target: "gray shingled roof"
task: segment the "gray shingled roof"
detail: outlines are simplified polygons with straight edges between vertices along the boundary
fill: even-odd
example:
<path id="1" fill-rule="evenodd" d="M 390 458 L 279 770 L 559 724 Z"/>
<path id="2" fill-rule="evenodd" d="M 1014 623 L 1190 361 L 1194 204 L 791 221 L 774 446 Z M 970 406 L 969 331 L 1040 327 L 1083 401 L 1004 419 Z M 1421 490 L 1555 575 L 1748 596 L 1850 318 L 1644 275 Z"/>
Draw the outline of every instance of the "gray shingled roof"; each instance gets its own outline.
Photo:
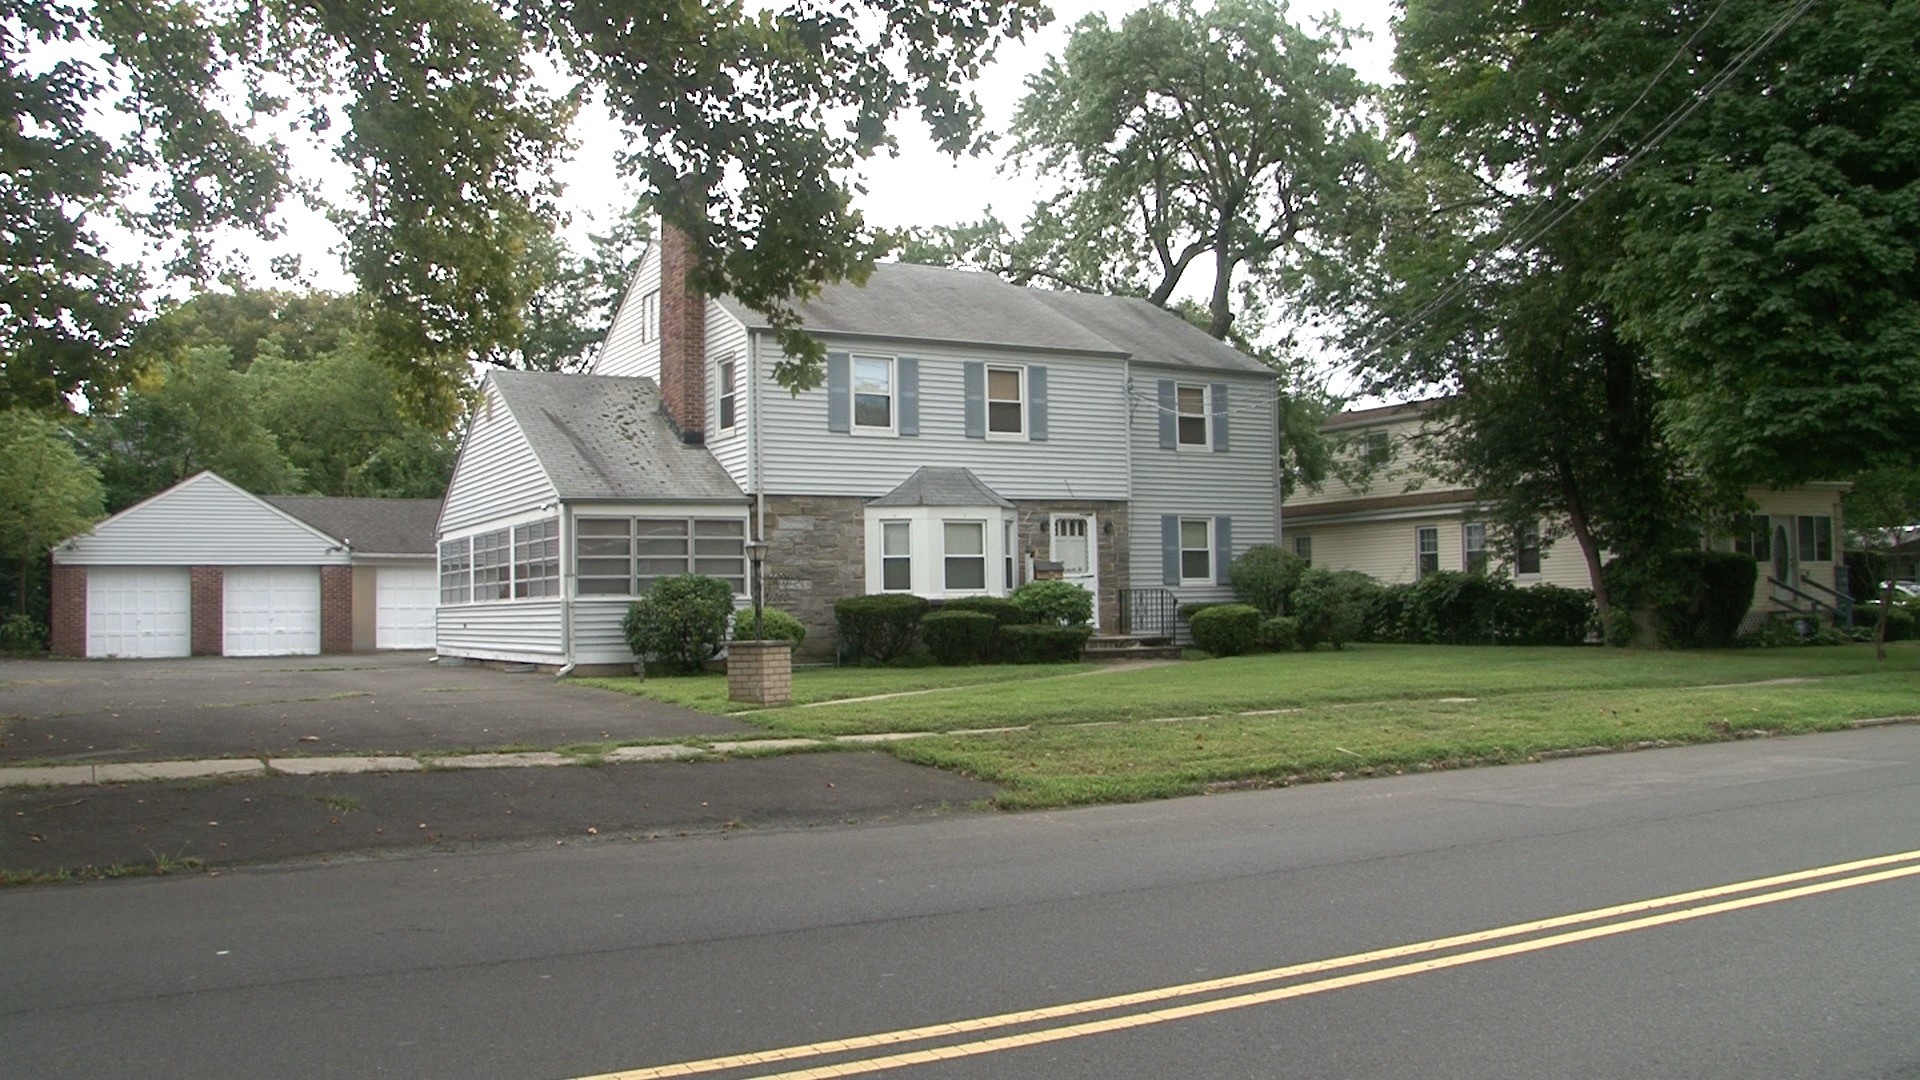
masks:
<path id="1" fill-rule="evenodd" d="M 994 491 L 966 468 L 923 466 L 891 491 L 866 505 L 882 507 L 935 506 L 995 506 L 1012 509 L 1014 504 Z"/>
<path id="2" fill-rule="evenodd" d="M 435 552 L 437 520 L 441 506 L 440 499 L 395 499 L 317 496 L 263 496 L 263 500 L 324 533 L 351 546 L 353 551 L 364 554 L 409 554 L 430 555 Z"/>
<path id="3" fill-rule="evenodd" d="M 1272 374 L 1266 367 L 1178 317 L 1141 299 L 1023 288 L 986 273 L 905 263 L 880 263 L 864 285 L 830 284 L 799 309 L 807 329 L 819 333 L 1076 352 L 1186 367 Z M 750 328 L 767 329 L 767 319 L 729 296 L 717 302 Z"/>
<path id="4" fill-rule="evenodd" d="M 644 378 L 534 372 L 495 371 L 490 376 L 561 500 L 612 499 L 643 501 L 727 501 L 745 498 L 740 488 L 704 447 L 685 444 L 665 420 L 655 382 Z"/>

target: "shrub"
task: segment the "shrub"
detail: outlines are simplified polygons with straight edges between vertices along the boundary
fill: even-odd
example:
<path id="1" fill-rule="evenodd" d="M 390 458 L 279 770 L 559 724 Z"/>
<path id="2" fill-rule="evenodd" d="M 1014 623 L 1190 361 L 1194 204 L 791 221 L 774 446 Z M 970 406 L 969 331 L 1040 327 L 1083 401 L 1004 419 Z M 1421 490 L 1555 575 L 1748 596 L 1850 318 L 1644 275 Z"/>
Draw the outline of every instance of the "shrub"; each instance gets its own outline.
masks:
<path id="1" fill-rule="evenodd" d="M 893 661 L 910 651 L 918 639 L 920 622 L 930 606 L 924 598 L 902 594 L 876 594 L 843 599 L 835 603 L 836 622 L 843 642 L 855 653 L 883 663 Z"/>
<path id="2" fill-rule="evenodd" d="M 25 654 L 42 652 L 46 648 L 47 634 L 46 627 L 31 615 L 15 613 L 0 621 L 0 652 Z"/>
<path id="3" fill-rule="evenodd" d="M 1276 545 L 1255 545 L 1229 565 L 1229 577 L 1236 597 L 1240 602 L 1257 608 L 1263 616 L 1270 618 L 1286 613 L 1289 599 L 1306 565 L 1300 558 Z"/>
<path id="4" fill-rule="evenodd" d="M 1609 584 L 1631 607 L 1650 611 L 1660 642 L 1671 647 L 1725 647 L 1735 644 L 1737 632 L 1752 604 L 1758 567 L 1751 555 L 1729 552 L 1686 550 L 1663 553 L 1635 565 L 1615 562 L 1608 565 Z"/>
<path id="5" fill-rule="evenodd" d="M 792 615 L 772 608 L 763 608 L 761 614 L 761 631 L 767 640 L 788 640 L 796 650 L 805 639 L 807 632 L 805 625 Z M 754 614 L 751 608 L 738 610 L 734 615 L 733 639 L 744 639 L 754 633 Z"/>
<path id="6" fill-rule="evenodd" d="M 1359 639 L 1366 630 L 1369 614 L 1382 587 L 1366 575 L 1355 571 L 1332 572 L 1318 567 L 1304 571 L 1292 597 L 1292 613 L 1298 624 L 1301 647 L 1310 649 L 1322 643 L 1341 649 L 1345 643 Z"/>
<path id="7" fill-rule="evenodd" d="M 1494 641 L 1495 609 L 1503 589 L 1510 592 L 1514 586 L 1502 579 L 1454 571 L 1441 571 L 1425 575 L 1410 588 L 1403 614 L 1403 635 L 1407 640 L 1420 643 L 1460 645 L 1490 644 Z"/>
<path id="8" fill-rule="evenodd" d="M 1369 604 L 1361 638 L 1368 641 L 1403 643 L 1412 641 L 1408 632 L 1408 610 L 1411 604 L 1413 586 L 1410 582 L 1378 586 Z"/>
<path id="9" fill-rule="evenodd" d="M 1018 606 L 1009 598 L 986 596 L 975 596 L 958 598 L 945 601 L 938 607 L 937 612 L 948 612 L 965 611 L 986 613 L 994 618 L 997 626 L 1010 625 L 1029 621 Z"/>
<path id="10" fill-rule="evenodd" d="M 1853 640 L 1846 632 L 1829 626 L 1820 626 L 1805 618 L 1773 615 L 1763 621 L 1753 630 L 1739 635 L 1737 643 L 1745 647 L 1765 648 L 1836 645 L 1849 643 Z"/>
<path id="11" fill-rule="evenodd" d="M 939 663 L 954 666 L 974 664 L 984 658 L 995 637 L 997 624 L 993 615 L 980 611 L 942 609 L 926 615 L 921 621 L 921 634 L 929 650 Z"/>
<path id="12" fill-rule="evenodd" d="M 1046 625 L 1081 626 L 1091 622 L 1093 611 L 1093 596 L 1086 588 L 1062 580 L 1031 581 L 1014 590 L 1009 599 L 1024 616 L 1022 622 Z"/>
<path id="13" fill-rule="evenodd" d="M 699 671 L 706 661 L 716 656 L 726 635 L 733 608 L 732 587 L 720 579 L 691 574 L 657 578 L 646 594 L 632 603 L 623 622 L 623 632 L 630 649 L 648 664 L 663 667 L 667 672 L 690 673 Z"/>
<path id="14" fill-rule="evenodd" d="M 1092 632 L 1091 628 L 1083 626 L 1067 627 L 1025 624 L 1000 627 L 998 640 L 1002 659 L 1018 664 L 1073 661 L 1080 658 L 1081 652 Z"/>
<path id="15" fill-rule="evenodd" d="M 1920 635 L 1920 606 L 1896 602 L 1888 609 L 1886 638 L 1888 642 L 1910 640 Z M 1880 614 L 1880 602 L 1859 603 L 1854 606 L 1854 628 L 1859 629 L 1864 628 L 1867 632 L 1867 640 L 1871 640 Z"/>
<path id="16" fill-rule="evenodd" d="M 1541 584 L 1535 586 L 1505 589 L 1498 597 L 1494 613 L 1495 641 L 1507 645 L 1579 645 L 1585 643 L 1594 627 L 1596 611 L 1591 591 Z"/>
<path id="17" fill-rule="evenodd" d="M 1259 644 L 1262 649 L 1277 652 L 1292 651 L 1299 648 L 1299 625 L 1297 620 L 1288 616 L 1276 616 L 1266 620 L 1260 625 Z"/>
<path id="18" fill-rule="evenodd" d="M 1197 614 L 1210 608 L 1233 603 L 1233 601 L 1199 601 L 1177 605 L 1176 612 L 1179 620 L 1191 624 L 1192 620 Z"/>
<path id="19" fill-rule="evenodd" d="M 1190 622 L 1190 629 L 1196 646 L 1218 656 L 1230 656 L 1250 652 L 1258 646 L 1262 619 L 1260 610 L 1249 604 L 1221 604 L 1197 613 Z"/>

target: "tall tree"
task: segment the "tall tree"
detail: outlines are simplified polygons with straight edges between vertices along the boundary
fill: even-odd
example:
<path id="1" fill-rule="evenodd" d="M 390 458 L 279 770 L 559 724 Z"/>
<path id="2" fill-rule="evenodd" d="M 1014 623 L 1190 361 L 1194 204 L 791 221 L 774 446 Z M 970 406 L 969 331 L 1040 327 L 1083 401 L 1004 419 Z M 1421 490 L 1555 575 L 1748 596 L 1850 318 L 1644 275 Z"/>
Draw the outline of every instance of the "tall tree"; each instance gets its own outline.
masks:
<path id="1" fill-rule="evenodd" d="M 83 531 L 102 515 L 102 488 L 98 475 L 76 450 L 71 435 L 57 423 L 42 415 L 16 409 L 0 412 L 0 555 L 16 569 L 12 580 L 16 614 L 28 615 L 36 568 L 42 566 L 52 545 Z"/>
<path id="2" fill-rule="evenodd" d="M 1894 584 L 1899 568 L 1893 556 L 1893 549 L 1920 524 L 1920 468 L 1909 466 L 1883 466 L 1856 477 L 1852 489 L 1845 498 L 1845 517 L 1848 534 L 1864 549 L 1868 564 L 1882 566 L 1885 577 L 1879 587 L 1880 606 L 1875 629 L 1877 658 L 1885 659 L 1887 623 L 1895 595 Z"/>
<path id="3" fill-rule="evenodd" d="M 375 359 L 372 341 L 364 335 L 353 335 L 323 355 L 307 360 L 291 360 L 269 347 L 243 377 L 244 393 L 258 404 L 255 414 L 299 478 L 299 490 L 316 494 L 426 498 L 443 494 L 458 444 L 446 424 L 423 425 L 403 405 L 400 386 L 392 370 Z"/>
<path id="4" fill-rule="evenodd" d="M 1190 0 L 1157 0 L 1112 25 L 1103 14 L 1089 15 L 1075 27 L 1064 52 L 1032 78 L 1013 125 L 1015 159 L 1062 184 L 1060 194 L 1040 203 L 1017 236 L 994 218 L 922 238 L 1023 283 L 1032 280 L 1089 290 L 1138 294 L 1166 306 L 1197 266 L 1212 275 L 1206 330 L 1225 339 L 1239 310 L 1256 294 L 1285 297 L 1295 294 L 1314 256 L 1342 234 L 1382 152 L 1369 122 L 1371 89 L 1336 58 L 1352 35 L 1332 20 L 1313 33 L 1293 23 L 1278 0 L 1222 0 L 1202 10 Z"/>

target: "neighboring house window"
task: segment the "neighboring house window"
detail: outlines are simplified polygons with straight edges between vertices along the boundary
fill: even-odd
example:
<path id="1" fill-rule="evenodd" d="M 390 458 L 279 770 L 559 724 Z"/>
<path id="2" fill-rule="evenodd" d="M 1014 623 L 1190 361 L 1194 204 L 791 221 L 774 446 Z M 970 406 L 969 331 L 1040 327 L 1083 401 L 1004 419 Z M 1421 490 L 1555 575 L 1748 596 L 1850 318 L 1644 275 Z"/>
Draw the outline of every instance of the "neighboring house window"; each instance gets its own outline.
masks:
<path id="1" fill-rule="evenodd" d="M 1434 526 L 1416 528 L 1417 575 L 1423 577 L 1438 572 L 1440 568 L 1439 553 L 1439 528 Z"/>
<path id="2" fill-rule="evenodd" d="M 984 534 L 986 523 L 977 521 L 943 521 L 944 589 L 948 591 L 977 591 L 986 589 L 986 568 Z"/>
<path id="3" fill-rule="evenodd" d="M 1740 533 L 1741 523 L 1735 523 L 1734 551 L 1751 555 L 1758 561 L 1765 562 L 1771 560 L 1772 523 L 1769 515 L 1753 515 L 1743 519 L 1745 533 Z"/>
<path id="4" fill-rule="evenodd" d="M 882 544 L 882 590 L 901 593 L 912 589 L 911 523 L 906 521 L 888 521 L 881 524 Z"/>
<path id="5" fill-rule="evenodd" d="M 986 372 L 987 418 L 987 429 L 989 436 L 998 435 L 1018 436 L 1025 434 L 1024 405 L 1024 369 L 989 367 Z"/>
<path id="6" fill-rule="evenodd" d="M 471 558 L 469 537 L 440 544 L 440 604 L 445 605 L 469 603 L 471 599 Z"/>
<path id="7" fill-rule="evenodd" d="M 473 587 L 472 598 L 474 602 L 511 598 L 512 560 L 511 532 L 508 528 L 477 535 L 472 538 Z"/>
<path id="8" fill-rule="evenodd" d="M 737 595 L 746 592 L 745 522 L 737 519 L 581 518 L 577 524 L 576 550 L 578 594 L 622 596 L 644 594 L 658 577 L 697 573 L 725 580 Z"/>
<path id="9" fill-rule="evenodd" d="M 1370 431 L 1365 435 L 1362 459 L 1364 464 L 1369 467 L 1379 467 L 1388 463 L 1391 458 L 1391 445 L 1390 436 L 1387 431 Z"/>
<path id="10" fill-rule="evenodd" d="M 717 379 L 718 385 L 718 427 L 723 430 L 735 427 L 737 402 L 735 377 L 736 363 L 732 358 L 718 363 Z"/>
<path id="11" fill-rule="evenodd" d="M 1209 518 L 1181 518 L 1179 524 L 1180 552 L 1180 576 L 1183 583 L 1213 583 L 1212 559 L 1213 554 L 1212 531 L 1213 521 Z"/>
<path id="12" fill-rule="evenodd" d="M 852 358 L 853 378 L 853 398 L 852 423 L 855 430 L 892 431 L 894 426 L 893 361 L 888 358 L 856 356 Z"/>
<path id="13" fill-rule="evenodd" d="M 1538 521 L 1526 523 L 1518 528 L 1516 537 L 1515 570 L 1516 575 L 1536 575 L 1541 573 L 1541 539 Z"/>
<path id="14" fill-rule="evenodd" d="M 1308 535 L 1294 536 L 1291 543 L 1294 555 L 1301 560 L 1305 566 L 1312 567 L 1312 537 Z"/>
<path id="15" fill-rule="evenodd" d="M 1206 386 L 1201 385 L 1179 385 L 1176 389 L 1177 446 L 1193 446 L 1205 448 L 1210 445 Z"/>
<path id="16" fill-rule="evenodd" d="M 660 295 L 657 289 L 644 294 L 640 299 L 638 340 L 643 343 L 657 340 L 660 335 Z"/>
<path id="17" fill-rule="evenodd" d="M 537 598 L 560 595 L 559 523 L 557 517 L 516 527 L 513 531 L 513 595 L 517 598 Z"/>
<path id="18" fill-rule="evenodd" d="M 1468 573 L 1477 574 L 1484 574 L 1488 567 L 1487 533 L 1485 523 L 1465 523 L 1462 530 L 1463 552 L 1463 570 Z"/>
<path id="19" fill-rule="evenodd" d="M 1833 560 L 1832 521 L 1831 516 L 1799 516 L 1798 521 L 1799 558 L 1804 561 L 1829 562 Z"/>

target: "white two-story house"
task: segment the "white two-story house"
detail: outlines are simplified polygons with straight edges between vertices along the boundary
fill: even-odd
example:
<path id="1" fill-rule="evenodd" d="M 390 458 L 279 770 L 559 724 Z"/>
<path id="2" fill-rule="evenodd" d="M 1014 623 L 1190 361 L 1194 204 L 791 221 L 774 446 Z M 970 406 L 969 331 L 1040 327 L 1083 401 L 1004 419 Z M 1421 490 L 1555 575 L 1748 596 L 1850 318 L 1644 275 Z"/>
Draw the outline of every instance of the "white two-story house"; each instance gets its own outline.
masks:
<path id="1" fill-rule="evenodd" d="M 771 377 L 781 346 L 763 318 L 727 297 L 708 300 L 685 289 L 686 242 L 671 231 L 647 254 L 589 375 L 495 372 L 487 378 L 440 517 L 440 653 L 559 666 L 630 663 L 618 626 L 628 604 L 658 576 L 692 571 L 728 579 L 746 602 L 749 538 L 766 541 L 765 601 L 808 624 L 807 653 L 828 656 L 835 645 L 833 601 L 862 593 L 907 592 L 933 599 L 1007 594 L 1048 562 L 1094 593 L 1101 633 L 1172 634 L 1175 604 L 1228 597 L 1227 566 L 1237 553 L 1278 538 L 1276 378 L 1268 368 L 1145 300 L 1023 289 L 986 274 L 905 264 L 880 264 L 864 286 L 832 285 L 800 309 L 808 330 L 827 347 L 823 385 L 796 395 Z"/>

